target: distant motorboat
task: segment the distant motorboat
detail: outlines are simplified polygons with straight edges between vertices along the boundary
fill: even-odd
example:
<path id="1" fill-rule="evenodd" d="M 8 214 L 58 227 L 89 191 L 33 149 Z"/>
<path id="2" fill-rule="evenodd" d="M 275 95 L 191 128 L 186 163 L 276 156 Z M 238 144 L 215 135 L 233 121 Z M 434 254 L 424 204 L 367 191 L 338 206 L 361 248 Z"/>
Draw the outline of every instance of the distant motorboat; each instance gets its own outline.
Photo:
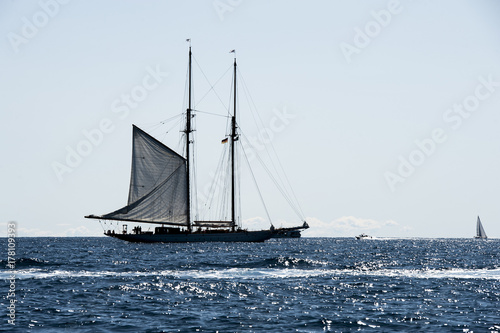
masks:
<path id="1" fill-rule="evenodd" d="M 487 236 L 483 227 L 480 219 L 478 215 L 477 219 L 476 232 L 476 236 L 473 237 L 476 239 L 487 239 Z"/>
<path id="2" fill-rule="evenodd" d="M 369 235 L 363 233 L 357 236 L 354 237 L 359 240 L 364 239 L 373 239 L 373 237 Z"/>

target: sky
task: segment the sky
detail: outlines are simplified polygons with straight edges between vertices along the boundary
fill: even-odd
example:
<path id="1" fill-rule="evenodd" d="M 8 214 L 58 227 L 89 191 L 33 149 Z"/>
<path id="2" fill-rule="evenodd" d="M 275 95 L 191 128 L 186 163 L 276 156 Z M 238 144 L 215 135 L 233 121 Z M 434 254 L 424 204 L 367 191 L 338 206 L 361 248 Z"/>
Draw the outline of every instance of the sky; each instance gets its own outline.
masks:
<path id="1" fill-rule="evenodd" d="M 212 1 L 4 0 L 0 1 L 0 151 L 1 155 L 0 236 L 6 237 L 8 221 L 17 221 L 17 236 L 101 236 L 103 231 L 98 221 L 85 219 L 84 215 L 108 213 L 124 206 L 128 196 L 132 123 L 146 130 L 175 149 L 179 149 L 179 126 L 156 126 L 161 122 L 183 113 L 186 107 L 185 101 L 188 43 L 190 37 L 195 61 L 193 75 L 196 110 L 224 115 L 229 104 L 233 55 L 228 52 L 235 48 L 239 70 L 263 125 L 256 127 L 240 96 L 241 112 L 240 125 L 246 136 L 255 140 L 258 155 L 270 147 L 275 149 L 310 228 L 302 233 L 304 237 L 350 237 L 364 232 L 377 237 L 473 238 L 478 214 L 490 239 L 500 237 L 500 49 L 500 2 L 492 0 L 392 1 L 360 0 L 312 1 L 216 0 Z M 216 167 L 225 133 L 225 119 L 201 113 L 196 115 L 198 175 L 197 182 L 202 197 Z M 259 186 L 275 226 L 293 226 L 302 222 L 275 194 L 271 181 L 264 179 Z M 242 175 L 242 219 L 248 229 L 268 228 L 269 222 L 256 195 L 245 189 L 250 180 Z"/>

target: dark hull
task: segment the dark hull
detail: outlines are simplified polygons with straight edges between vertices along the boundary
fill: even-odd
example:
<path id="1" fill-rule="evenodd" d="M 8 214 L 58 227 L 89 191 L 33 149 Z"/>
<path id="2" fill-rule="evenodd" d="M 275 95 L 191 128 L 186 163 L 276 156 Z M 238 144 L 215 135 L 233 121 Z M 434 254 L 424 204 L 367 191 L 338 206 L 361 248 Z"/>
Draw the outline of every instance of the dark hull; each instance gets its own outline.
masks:
<path id="1" fill-rule="evenodd" d="M 294 231 L 279 231 L 279 230 L 271 237 L 274 238 L 300 238 L 301 236 L 301 235 L 300 231 L 292 230 Z"/>
<path id="2" fill-rule="evenodd" d="M 127 241 L 131 242 L 154 243 L 177 243 L 200 242 L 263 242 L 269 239 L 273 236 L 273 232 L 270 230 L 263 230 L 261 231 L 247 231 L 212 233 L 190 233 L 168 234 L 105 234 L 105 235 Z"/>

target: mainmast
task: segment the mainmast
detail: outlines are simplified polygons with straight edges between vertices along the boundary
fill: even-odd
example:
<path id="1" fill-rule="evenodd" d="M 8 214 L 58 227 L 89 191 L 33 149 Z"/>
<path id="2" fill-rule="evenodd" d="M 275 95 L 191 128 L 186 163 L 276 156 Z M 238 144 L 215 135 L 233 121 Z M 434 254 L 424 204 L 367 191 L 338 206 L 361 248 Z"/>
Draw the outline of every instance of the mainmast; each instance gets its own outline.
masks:
<path id="1" fill-rule="evenodd" d="M 189 58 L 188 81 L 188 106 L 186 114 L 186 132 L 185 130 L 186 138 L 186 153 L 187 175 L 186 181 L 187 191 L 187 225 L 189 233 L 192 229 L 191 224 L 191 215 L 190 192 L 190 142 L 191 144 L 190 135 L 192 131 L 191 126 L 191 121 L 192 101 L 191 92 L 192 64 L 192 58 L 191 45 L 189 48 Z M 186 40 L 190 43 L 190 39 Z"/>
<path id="2" fill-rule="evenodd" d="M 231 200 L 232 222 L 232 231 L 236 230 L 235 229 L 236 223 L 236 218 L 235 195 L 235 143 L 238 139 L 236 131 L 236 106 L 237 102 L 236 97 L 236 74 L 237 70 L 236 57 L 234 59 L 234 90 L 233 94 L 234 100 L 234 104 L 232 120 L 231 139 Z M 235 53 L 234 50 L 231 52 Z"/>

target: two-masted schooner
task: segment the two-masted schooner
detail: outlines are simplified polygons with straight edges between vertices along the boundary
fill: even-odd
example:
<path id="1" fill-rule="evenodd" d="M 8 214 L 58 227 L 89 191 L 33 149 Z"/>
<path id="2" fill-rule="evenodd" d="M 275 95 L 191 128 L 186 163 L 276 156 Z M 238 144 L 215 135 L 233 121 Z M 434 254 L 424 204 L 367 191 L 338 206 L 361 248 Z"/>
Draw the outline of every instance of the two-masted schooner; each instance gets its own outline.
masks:
<path id="1" fill-rule="evenodd" d="M 180 155 L 138 127 L 133 125 L 133 144 L 131 177 L 128 201 L 126 206 L 111 213 L 99 216 L 89 215 L 84 217 L 95 219 L 150 224 L 157 225 L 153 231 L 143 231 L 140 226 L 134 227 L 130 233 L 127 229 L 127 224 L 122 224 L 122 229 L 117 232 L 105 229 L 105 235 L 127 241 L 136 242 L 262 242 L 272 237 L 278 231 L 271 225 L 268 230 L 250 231 L 239 228 L 236 221 L 235 160 L 235 144 L 239 137 L 237 129 L 236 90 L 236 79 L 237 69 L 236 56 L 234 60 L 234 103 L 231 121 L 231 131 L 228 139 L 230 146 L 231 180 L 231 219 L 227 221 L 193 221 L 190 202 L 191 176 L 190 146 L 193 142 L 191 138 L 192 128 L 192 111 L 191 82 L 192 54 L 190 45 L 189 50 L 188 88 L 188 106 L 186 111 L 185 140 L 185 156 Z M 297 229 L 306 229 L 308 226 L 305 220 L 303 225 Z"/>

